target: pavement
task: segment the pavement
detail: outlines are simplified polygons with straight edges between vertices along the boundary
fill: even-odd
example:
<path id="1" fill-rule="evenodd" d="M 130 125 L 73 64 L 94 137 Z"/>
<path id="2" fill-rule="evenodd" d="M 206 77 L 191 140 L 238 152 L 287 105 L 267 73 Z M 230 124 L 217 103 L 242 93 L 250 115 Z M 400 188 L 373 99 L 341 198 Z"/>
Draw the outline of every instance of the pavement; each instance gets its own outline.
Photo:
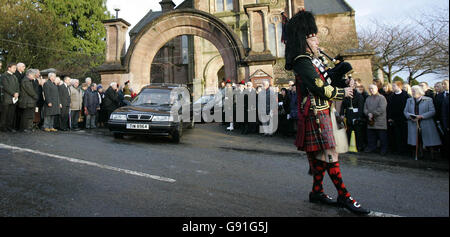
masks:
<path id="1" fill-rule="evenodd" d="M 240 130 L 226 131 L 226 127 L 219 124 L 207 125 L 201 124 L 196 126 L 207 131 L 207 136 L 220 136 L 223 143 L 219 144 L 213 143 L 216 147 L 224 149 L 229 149 L 238 151 L 290 156 L 306 158 L 306 153 L 297 150 L 294 144 L 295 140 L 295 137 L 288 137 L 276 134 L 272 136 L 268 137 L 261 134 L 241 134 Z M 377 164 L 382 164 L 392 166 L 421 169 L 443 171 L 449 171 L 449 160 L 440 157 L 433 160 L 428 156 L 423 159 L 415 160 L 412 153 L 411 156 L 397 155 L 389 153 L 388 155 L 384 156 L 377 153 L 370 153 L 360 152 L 356 153 L 351 152 L 343 154 L 340 154 L 340 162 L 351 163 L 355 165 L 362 162 L 368 164 L 372 163 Z M 183 141 L 188 143 L 190 141 Z"/>

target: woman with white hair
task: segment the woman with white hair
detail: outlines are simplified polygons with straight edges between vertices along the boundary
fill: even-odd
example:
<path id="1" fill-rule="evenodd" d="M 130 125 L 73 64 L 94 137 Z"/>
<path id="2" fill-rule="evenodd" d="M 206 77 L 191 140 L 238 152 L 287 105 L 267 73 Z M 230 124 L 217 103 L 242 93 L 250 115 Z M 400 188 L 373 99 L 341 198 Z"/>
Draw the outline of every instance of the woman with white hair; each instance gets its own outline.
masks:
<path id="1" fill-rule="evenodd" d="M 408 121 L 408 145 L 415 146 L 420 144 L 419 148 L 432 147 L 441 145 L 441 141 L 433 118 L 435 114 L 435 109 L 432 98 L 425 96 L 424 90 L 419 86 L 412 86 L 412 98 L 408 99 L 404 110 L 404 114 Z M 420 133 L 417 135 L 418 125 L 420 128 Z M 419 143 L 417 143 L 417 138 L 419 138 Z"/>
<path id="2" fill-rule="evenodd" d="M 387 102 L 386 98 L 379 93 L 378 88 L 374 83 L 369 86 L 369 92 L 370 96 L 366 100 L 364 106 L 364 113 L 368 118 L 369 120 L 367 128 L 368 146 L 365 151 L 370 153 L 375 151 L 377 147 L 377 141 L 380 140 L 380 152 L 384 157 L 387 153 L 388 144 L 387 129 Z"/>

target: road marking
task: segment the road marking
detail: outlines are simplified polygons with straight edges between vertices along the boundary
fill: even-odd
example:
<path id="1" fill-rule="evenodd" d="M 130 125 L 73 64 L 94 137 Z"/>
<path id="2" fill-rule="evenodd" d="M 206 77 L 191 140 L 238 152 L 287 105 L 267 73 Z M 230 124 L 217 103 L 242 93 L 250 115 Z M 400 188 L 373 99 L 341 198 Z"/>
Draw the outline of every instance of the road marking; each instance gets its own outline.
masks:
<path id="1" fill-rule="evenodd" d="M 386 213 L 378 212 L 371 211 L 368 215 L 368 216 L 375 217 L 402 217 L 398 215 L 390 214 Z"/>
<path id="2" fill-rule="evenodd" d="M 172 183 L 176 182 L 176 180 L 169 178 L 153 175 L 136 171 L 129 170 L 115 167 L 107 165 L 104 165 L 97 163 L 83 160 L 52 154 L 38 151 L 19 147 L 11 146 L 4 144 L 0 143 L 0 148 L 16 150 L 24 152 L 27 152 L 39 155 L 41 155 L 58 159 L 68 161 L 74 163 L 86 165 L 114 171 L 132 175 L 137 176 L 148 178 L 156 180 L 161 181 Z"/>

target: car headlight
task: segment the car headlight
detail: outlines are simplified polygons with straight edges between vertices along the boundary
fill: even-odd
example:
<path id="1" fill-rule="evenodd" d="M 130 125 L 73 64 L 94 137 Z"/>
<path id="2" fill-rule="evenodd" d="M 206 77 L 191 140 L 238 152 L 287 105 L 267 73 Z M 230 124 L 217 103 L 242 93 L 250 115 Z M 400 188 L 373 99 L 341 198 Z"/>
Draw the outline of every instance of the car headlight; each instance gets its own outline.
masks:
<path id="1" fill-rule="evenodd" d="M 122 114 L 111 114 L 110 119 L 113 120 L 127 120 L 127 119 L 126 115 Z"/>
<path id="2" fill-rule="evenodd" d="M 157 122 L 169 122 L 173 121 L 173 117 L 171 116 L 153 116 L 152 121 Z"/>

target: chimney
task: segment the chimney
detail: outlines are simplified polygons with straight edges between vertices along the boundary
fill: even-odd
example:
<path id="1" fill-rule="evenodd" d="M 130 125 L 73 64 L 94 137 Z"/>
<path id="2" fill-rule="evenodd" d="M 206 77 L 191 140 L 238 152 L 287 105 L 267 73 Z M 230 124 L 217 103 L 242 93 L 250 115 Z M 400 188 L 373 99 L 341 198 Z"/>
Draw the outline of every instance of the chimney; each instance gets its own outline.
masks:
<path id="1" fill-rule="evenodd" d="M 166 12 L 174 10 L 174 9 L 176 5 L 172 0 L 162 0 L 162 1 L 158 3 L 161 5 L 162 11 L 163 13 Z"/>

